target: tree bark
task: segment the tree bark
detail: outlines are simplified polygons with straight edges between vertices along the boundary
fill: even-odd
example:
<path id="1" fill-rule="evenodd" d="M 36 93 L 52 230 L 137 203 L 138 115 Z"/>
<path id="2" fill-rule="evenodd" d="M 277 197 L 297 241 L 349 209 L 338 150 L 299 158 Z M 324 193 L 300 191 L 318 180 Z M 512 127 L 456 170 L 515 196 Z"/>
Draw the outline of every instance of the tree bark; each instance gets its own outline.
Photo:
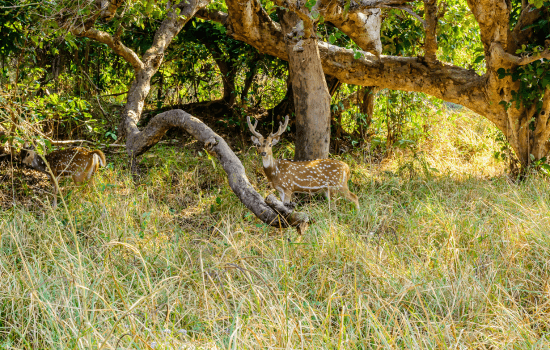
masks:
<path id="1" fill-rule="evenodd" d="M 330 137 L 330 98 L 318 49 L 318 42 L 314 29 L 310 28 L 312 33 L 309 37 L 300 29 L 305 25 L 295 13 L 279 9 L 278 12 L 283 32 L 285 35 L 286 47 L 289 59 L 289 71 L 292 82 L 295 106 L 296 122 L 295 160 L 308 160 L 319 159 L 328 157 Z"/>
<path id="2" fill-rule="evenodd" d="M 379 88 L 373 86 L 363 87 L 362 91 L 363 95 L 359 106 L 360 108 L 360 113 L 366 116 L 365 121 L 359 124 L 359 133 L 364 141 L 367 137 L 368 129 L 372 121 L 373 116 L 374 112 L 374 104 L 377 91 L 378 92 Z"/>
<path id="3" fill-rule="evenodd" d="M 207 47 L 219 68 L 220 72 L 222 76 L 223 88 L 223 95 L 222 100 L 229 106 L 233 106 L 236 100 L 235 81 L 236 71 L 234 66 L 232 62 L 225 59 L 222 52 L 216 43 L 212 42 L 207 38 L 200 38 L 202 43 Z"/>

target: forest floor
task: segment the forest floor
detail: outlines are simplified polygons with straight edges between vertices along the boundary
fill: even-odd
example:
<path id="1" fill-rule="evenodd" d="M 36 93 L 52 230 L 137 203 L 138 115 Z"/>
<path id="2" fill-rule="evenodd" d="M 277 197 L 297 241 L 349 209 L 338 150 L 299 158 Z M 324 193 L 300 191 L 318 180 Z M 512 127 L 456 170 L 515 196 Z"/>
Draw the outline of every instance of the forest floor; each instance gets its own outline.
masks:
<path id="1" fill-rule="evenodd" d="M 358 212 L 341 197 L 328 203 L 323 197 L 301 198 L 297 209 L 308 212 L 315 222 L 302 237 L 292 229 L 278 230 L 264 225 L 238 201 L 228 186 L 221 166 L 188 140 L 175 146 L 157 145 L 143 157 L 144 176 L 138 185 L 132 181 L 124 154 L 107 154 L 109 165 L 98 172 L 93 186 L 78 188 L 67 180 L 58 209 L 51 210 L 48 181 L 36 172 L 2 163 L 0 170 L 0 348 L 268 349 L 472 348 L 549 348 L 550 340 L 550 178 L 534 174 L 517 184 L 506 175 L 506 164 L 493 156 L 500 150 L 495 130 L 487 121 L 466 113 L 440 117 L 414 151 L 398 149 L 380 161 L 366 149 L 338 156 L 352 168 L 352 191 L 359 196 L 361 208 Z M 271 192 L 262 173 L 261 163 L 253 147 L 238 153 L 255 188 L 264 196 Z M 292 144 L 284 143 L 275 150 L 284 158 L 292 155 Z"/>

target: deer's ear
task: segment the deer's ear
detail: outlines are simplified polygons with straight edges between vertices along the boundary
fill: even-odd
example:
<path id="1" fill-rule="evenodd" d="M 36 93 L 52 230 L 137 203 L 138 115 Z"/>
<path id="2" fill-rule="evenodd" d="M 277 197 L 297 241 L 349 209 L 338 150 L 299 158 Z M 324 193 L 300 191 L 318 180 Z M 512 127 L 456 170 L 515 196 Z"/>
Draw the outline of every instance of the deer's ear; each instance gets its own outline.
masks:
<path id="1" fill-rule="evenodd" d="M 261 144 L 258 138 L 254 136 L 251 136 L 251 139 L 254 145 L 258 146 L 262 145 Z"/>
<path id="2" fill-rule="evenodd" d="M 273 138 L 271 142 L 271 146 L 272 146 L 276 145 L 279 141 L 280 138 L 278 137 L 274 138 Z"/>

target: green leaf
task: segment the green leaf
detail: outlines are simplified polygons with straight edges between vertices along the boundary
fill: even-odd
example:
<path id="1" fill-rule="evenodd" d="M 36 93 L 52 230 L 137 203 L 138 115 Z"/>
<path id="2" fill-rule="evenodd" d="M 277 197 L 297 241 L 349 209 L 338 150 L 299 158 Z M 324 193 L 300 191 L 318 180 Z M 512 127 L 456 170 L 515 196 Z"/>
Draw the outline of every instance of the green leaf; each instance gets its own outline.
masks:
<path id="1" fill-rule="evenodd" d="M 550 164 L 545 164 L 547 163 L 540 165 L 541 170 L 545 175 L 549 175 L 550 177 Z"/>
<path id="2" fill-rule="evenodd" d="M 475 64 L 482 62 L 485 58 L 485 56 L 484 55 L 480 55 L 476 57 L 474 61 L 474 65 Z"/>

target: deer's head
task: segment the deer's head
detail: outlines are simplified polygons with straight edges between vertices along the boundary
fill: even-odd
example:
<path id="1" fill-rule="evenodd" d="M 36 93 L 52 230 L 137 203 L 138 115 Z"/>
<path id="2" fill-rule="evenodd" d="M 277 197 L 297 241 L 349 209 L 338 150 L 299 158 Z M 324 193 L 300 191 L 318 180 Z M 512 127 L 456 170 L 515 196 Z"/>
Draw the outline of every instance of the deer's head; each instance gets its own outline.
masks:
<path id="1" fill-rule="evenodd" d="M 23 164 L 31 166 L 32 163 L 35 158 L 36 154 L 36 153 L 33 146 L 27 143 L 26 142 L 23 148 L 20 153 L 20 158 Z"/>
<path id="2" fill-rule="evenodd" d="M 252 125 L 248 116 L 247 117 L 247 122 L 250 130 L 253 135 L 251 138 L 254 144 L 257 148 L 259 154 L 263 157 L 267 157 L 272 156 L 272 147 L 279 142 L 281 136 L 284 132 L 288 124 L 289 119 L 288 114 L 285 118 L 284 125 L 281 121 L 278 131 L 275 133 L 271 133 L 268 137 L 264 138 L 260 133 L 255 130 L 258 122 L 257 119 L 254 125 Z"/>

